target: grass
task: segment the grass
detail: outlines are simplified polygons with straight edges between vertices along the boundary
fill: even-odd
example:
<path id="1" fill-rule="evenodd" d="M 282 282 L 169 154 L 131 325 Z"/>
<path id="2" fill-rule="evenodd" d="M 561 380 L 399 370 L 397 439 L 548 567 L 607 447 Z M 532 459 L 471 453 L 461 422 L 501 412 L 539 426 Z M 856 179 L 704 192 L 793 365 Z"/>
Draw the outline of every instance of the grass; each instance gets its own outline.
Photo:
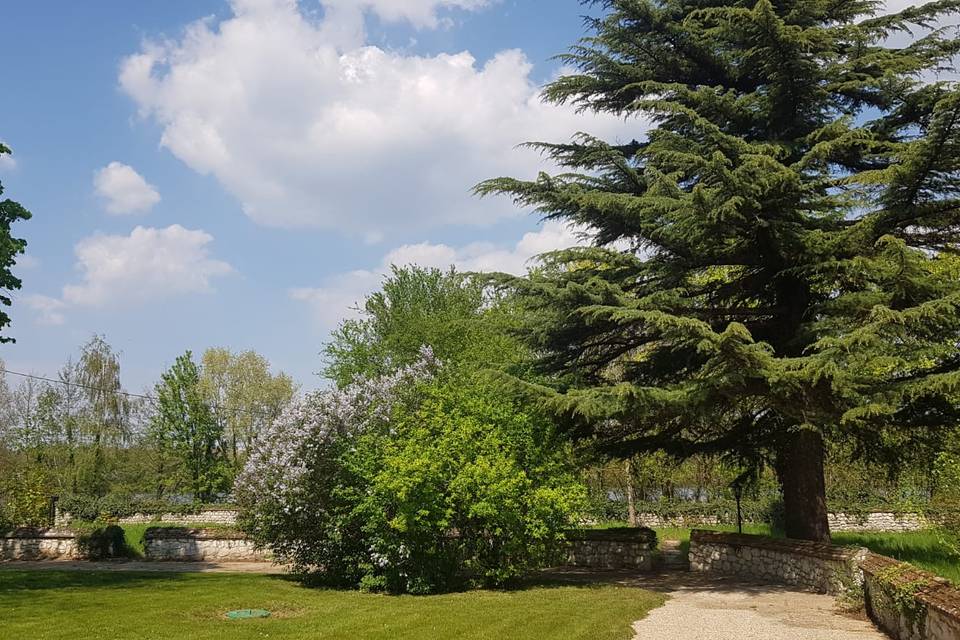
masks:
<path id="1" fill-rule="evenodd" d="M 838 533 L 833 535 L 834 544 L 862 546 L 876 553 L 894 558 L 921 568 L 948 579 L 956 585 L 960 585 L 960 558 L 945 541 L 949 536 L 954 549 L 960 547 L 960 539 L 947 533 L 935 530 L 901 533 Z"/>
<path id="2" fill-rule="evenodd" d="M 229 638 L 236 640 L 256 638 L 346 640 L 412 640 L 416 639 L 511 640 L 626 640 L 632 637 L 631 623 L 663 603 L 664 596 L 636 588 L 611 585 L 542 585 L 514 591 L 476 591 L 434 596 L 387 596 L 305 588 L 283 576 L 232 574 L 181 574 L 102 572 L 20 571 L 0 568 L 0 638 L 29 638 L 36 640 L 108 639 L 113 640 L 192 640 Z M 268 619 L 228 620 L 223 617 L 227 610 L 264 607 L 275 615 Z"/>

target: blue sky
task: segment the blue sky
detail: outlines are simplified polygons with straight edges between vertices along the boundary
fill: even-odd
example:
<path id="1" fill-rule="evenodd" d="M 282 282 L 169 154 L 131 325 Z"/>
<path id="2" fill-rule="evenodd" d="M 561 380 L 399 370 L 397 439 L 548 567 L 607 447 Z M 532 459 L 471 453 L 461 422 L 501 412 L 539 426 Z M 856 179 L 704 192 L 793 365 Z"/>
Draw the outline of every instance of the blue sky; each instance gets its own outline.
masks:
<path id="1" fill-rule="evenodd" d="M 477 200 L 468 194 L 474 182 L 497 175 L 535 175 L 543 161 L 513 146 L 530 138 L 563 139 L 581 129 L 615 139 L 643 134 L 639 124 L 609 117 L 577 116 L 571 109 L 541 105 L 536 89 L 559 71 L 550 57 L 573 43 L 584 31 L 580 16 L 588 10 L 574 0 L 329 0 L 325 2 L 282 0 L 169 0 L 151 3 L 101 0 L 84 3 L 36 0 L 4 7 L 4 100 L 0 101 L 0 139 L 14 149 L 14 161 L 0 165 L 6 195 L 29 207 L 35 218 L 15 230 L 30 242 L 8 332 L 18 344 L 0 346 L 0 354 L 11 369 L 50 375 L 94 333 L 102 333 L 121 352 L 124 382 L 131 391 L 151 385 L 180 352 L 215 346 L 257 350 L 308 388 L 319 386 L 320 350 L 331 327 L 376 283 L 390 262 L 518 271 L 533 254 L 572 243 L 570 231 L 555 225 L 545 227 L 504 200 Z"/>

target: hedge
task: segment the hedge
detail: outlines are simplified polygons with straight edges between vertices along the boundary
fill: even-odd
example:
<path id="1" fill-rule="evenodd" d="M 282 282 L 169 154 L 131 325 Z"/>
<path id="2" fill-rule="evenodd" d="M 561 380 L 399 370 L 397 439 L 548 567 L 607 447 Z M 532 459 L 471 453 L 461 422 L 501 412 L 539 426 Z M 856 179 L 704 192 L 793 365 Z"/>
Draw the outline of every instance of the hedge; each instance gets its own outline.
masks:
<path id="1" fill-rule="evenodd" d="M 235 507 L 231 504 L 180 503 L 161 499 L 136 497 L 122 494 L 112 494 L 102 497 L 78 495 L 67 495 L 59 498 L 58 505 L 61 512 L 70 514 L 75 520 L 94 521 L 116 519 L 137 515 L 158 516 L 165 514 L 188 515 L 198 514 L 209 509 L 229 509 Z"/>

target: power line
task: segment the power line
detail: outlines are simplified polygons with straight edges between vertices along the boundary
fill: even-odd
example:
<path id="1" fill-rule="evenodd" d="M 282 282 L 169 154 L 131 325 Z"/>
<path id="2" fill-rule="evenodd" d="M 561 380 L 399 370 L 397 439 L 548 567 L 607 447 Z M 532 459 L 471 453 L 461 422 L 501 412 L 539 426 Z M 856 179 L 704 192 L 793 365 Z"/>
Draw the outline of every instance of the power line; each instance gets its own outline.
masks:
<path id="1" fill-rule="evenodd" d="M 105 393 L 113 393 L 130 397 L 149 400 L 156 402 L 157 398 L 150 396 L 128 392 L 121 390 L 102 388 L 70 382 L 59 379 L 54 379 L 42 376 L 9 370 L 3 367 L 2 372 L 22 377 L 78 388 Z"/>
<path id="2" fill-rule="evenodd" d="M 38 375 L 15 371 L 4 368 L 0 369 L 5 374 L 9 374 L 31 379 L 83 389 L 103 393 L 111 393 L 128 397 L 146 400 L 156 403 L 160 400 L 154 396 L 133 393 L 121 390 L 96 387 Z M 239 408 L 231 410 L 239 413 L 243 413 L 255 417 L 270 420 L 271 416 L 244 409 Z M 222 405 L 216 404 L 211 404 L 210 407 L 216 410 L 227 410 Z"/>

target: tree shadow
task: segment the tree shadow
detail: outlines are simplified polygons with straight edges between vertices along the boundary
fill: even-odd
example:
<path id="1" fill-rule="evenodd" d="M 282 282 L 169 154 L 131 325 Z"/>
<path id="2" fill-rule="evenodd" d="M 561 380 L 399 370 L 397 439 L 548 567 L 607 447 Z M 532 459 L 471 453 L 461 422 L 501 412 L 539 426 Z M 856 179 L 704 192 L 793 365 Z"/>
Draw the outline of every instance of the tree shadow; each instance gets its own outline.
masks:
<path id="1" fill-rule="evenodd" d="M 52 590 L 74 588 L 128 588 L 146 583 L 155 584 L 169 583 L 175 581 L 184 574 L 167 572 L 101 571 L 64 570 L 55 568 L 22 570 L 13 565 L 6 565 L 0 568 L 0 600 L 6 595 L 12 595 L 18 592 Z"/>
<path id="2" fill-rule="evenodd" d="M 639 588 L 660 593 L 691 591 L 719 593 L 734 593 L 750 595 L 760 595 L 809 591 L 802 587 L 794 585 L 774 584 L 746 579 L 741 577 L 699 572 L 681 571 L 657 571 L 640 573 L 635 571 L 560 568 L 542 572 L 535 583 L 556 586 L 565 586 L 576 585 L 588 587 L 596 587 L 614 585 Z"/>

